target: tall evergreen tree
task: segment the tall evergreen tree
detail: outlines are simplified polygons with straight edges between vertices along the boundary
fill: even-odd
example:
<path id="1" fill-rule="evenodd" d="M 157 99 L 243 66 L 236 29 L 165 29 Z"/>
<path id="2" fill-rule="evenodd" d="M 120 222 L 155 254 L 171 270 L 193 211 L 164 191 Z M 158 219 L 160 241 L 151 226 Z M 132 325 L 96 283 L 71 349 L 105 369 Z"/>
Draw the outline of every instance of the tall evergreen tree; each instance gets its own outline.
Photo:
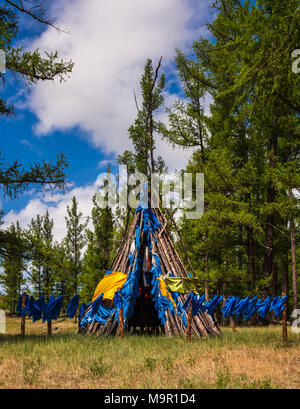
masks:
<path id="1" fill-rule="evenodd" d="M 15 241 L 11 248 L 8 248 L 8 251 L 6 255 L 2 260 L 1 265 L 3 271 L 0 275 L 0 283 L 5 291 L 5 295 L 4 299 L 7 308 L 13 313 L 15 312 L 19 296 L 23 287 L 25 283 L 24 272 L 25 268 L 25 264 L 23 259 L 22 248 L 22 231 L 18 222 L 15 224 L 17 225 L 11 224 L 8 230 L 11 237 Z M 19 251 L 17 253 L 15 250 L 15 244 L 18 243 L 19 247 Z"/>
<path id="2" fill-rule="evenodd" d="M 86 243 L 86 240 L 84 232 L 88 222 L 88 220 L 83 223 L 81 221 L 83 213 L 78 210 L 78 202 L 74 196 L 72 199 L 72 207 L 67 206 L 67 212 L 68 216 L 65 218 L 67 229 L 67 233 L 64 242 L 66 249 L 67 256 L 70 275 L 70 281 L 71 295 L 75 295 L 78 291 L 80 282 L 80 276 L 82 272 L 82 250 Z"/>
<path id="3" fill-rule="evenodd" d="M 44 244 L 43 247 L 43 253 L 44 257 L 42 273 L 41 279 L 42 289 L 43 294 L 46 300 L 48 301 L 53 291 L 54 285 L 54 280 L 53 261 L 52 263 L 53 257 L 53 219 L 50 219 L 48 209 L 45 214 L 42 218 L 42 235 Z"/>
<path id="4" fill-rule="evenodd" d="M 126 164 L 130 164 L 135 167 L 135 171 L 148 175 L 153 171 L 164 167 L 164 162 L 159 154 L 155 160 L 152 153 L 155 149 L 155 142 L 153 138 L 153 133 L 159 131 L 160 126 L 160 122 L 154 120 L 154 112 L 161 107 L 164 101 L 162 93 L 165 86 L 165 80 L 164 73 L 158 78 L 158 71 L 160 67 L 161 59 L 154 73 L 152 60 L 148 59 L 145 65 L 143 74 L 140 83 L 142 98 L 141 106 L 137 105 L 137 117 L 132 125 L 128 128 L 129 137 L 133 144 L 134 149 L 134 153 L 126 150 L 123 155 L 119 156 L 119 162 Z"/>
<path id="5" fill-rule="evenodd" d="M 297 47 L 299 35 L 299 7 L 297 1 L 291 0 L 285 2 L 261 0 L 254 3 L 231 0 L 213 1 L 212 6 L 216 12 L 214 20 L 208 26 L 212 39 L 202 38 L 195 42 L 193 48 L 194 56 L 188 58 L 178 51 L 177 62 L 179 71 L 188 99 L 208 92 L 213 98 L 210 118 L 195 113 L 192 104 L 178 106 L 170 115 L 170 129 L 164 134 L 171 142 L 185 146 L 199 146 L 199 151 L 194 154 L 187 170 L 205 174 L 205 192 L 206 212 L 200 221 L 184 221 L 188 235 L 202 239 L 207 228 L 210 236 L 206 242 L 205 247 L 209 246 L 210 262 L 215 263 L 218 271 L 224 270 L 224 276 L 237 268 L 236 280 L 247 270 L 250 288 L 263 291 L 267 296 L 278 280 L 277 261 L 286 260 L 287 243 L 287 220 L 292 220 L 297 214 L 296 200 L 287 194 L 298 186 L 299 174 L 296 170 L 298 165 L 297 147 L 299 100 L 299 78 L 291 70 L 291 51 Z M 203 123 L 207 126 L 207 141 L 203 148 L 199 131 L 203 129 Z M 195 116 L 201 120 L 201 127 L 196 128 Z M 195 226 L 194 234 L 187 226 Z M 293 285 L 295 299 L 297 286 Z M 293 273 L 293 282 L 298 279 Z M 191 245 L 197 246 L 191 238 Z"/>
<path id="6" fill-rule="evenodd" d="M 108 270 L 112 262 L 115 252 L 113 239 L 116 238 L 115 234 L 115 222 L 114 224 L 112 209 L 108 207 L 104 208 L 100 208 L 97 203 L 96 196 L 95 194 L 93 197 L 93 205 L 91 219 L 92 217 L 93 230 L 87 229 L 86 233 L 87 239 L 87 250 L 84 257 L 84 273 L 82 277 L 82 296 L 88 301 L 90 301 L 93 295 L 95 289 L 98 283 L 103 277 L 106 270 Z"/>
<path id="7" fill-rule="evenodd" d="M 43 218 L 38 214 L 35 219 L 32 217 L 31 223 L 29 227 L 29 242 L 32 247 L 31 256 L 30 275 L 29 280 L 33 288 L 34 295 L 40 297 L 43 293 L 42 278 L 43 274 L 44 258 L 43 249 L 44 245 L 43 230 L 42 231 L 43 223 Z"/>

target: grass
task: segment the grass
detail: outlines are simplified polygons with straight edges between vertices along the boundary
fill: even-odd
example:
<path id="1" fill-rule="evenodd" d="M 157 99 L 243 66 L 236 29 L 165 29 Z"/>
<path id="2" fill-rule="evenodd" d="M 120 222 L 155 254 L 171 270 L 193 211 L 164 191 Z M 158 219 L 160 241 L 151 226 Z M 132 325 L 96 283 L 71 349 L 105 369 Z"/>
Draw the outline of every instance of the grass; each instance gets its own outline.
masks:
<path id="1" fill-rule="evenodd" d="M 277 388 L 300 388 L 300 336 L 289 332 L 289 343 L 283 346 L 281 327 L 253 328 L 238 328 L 235 333 L 229 328 L 223 328 L 222 338 L 194 339 L 189 344 L 182 338 L 153 337 L 147 336 L 129 336 L 122 339 L 75 335 L 76 324 L 67 318 L 53 323 L 53 337 L 46 337 L 47 326 L 40 321 L 34 324 L 26 320 L 26 337 L 23 341 L 19 336 L 20 326 L 20 319 L 10 317 L 7 321 L 7 335 L 0 334 L 0 388 L 222 388 L 264 389 Z"/>

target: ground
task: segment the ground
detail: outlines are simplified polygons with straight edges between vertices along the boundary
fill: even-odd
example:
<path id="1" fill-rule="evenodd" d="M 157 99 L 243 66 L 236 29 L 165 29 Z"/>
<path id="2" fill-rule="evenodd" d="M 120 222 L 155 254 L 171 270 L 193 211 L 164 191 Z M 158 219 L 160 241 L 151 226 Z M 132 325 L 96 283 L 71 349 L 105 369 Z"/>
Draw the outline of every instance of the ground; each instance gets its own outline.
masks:
<path id="1" fill-rule="evenodd" d="M 47 337 L 47 323 L 26 321 L 26 339 L 20 339 L 20 318 L 7 318 L 6 335 L 0 334 L 0 388 L 300 388 L 300 335 L 293 334 L 289 328 L 287 346 L 282 343 L 282 330 L 280 326 L 259 328 L 239 327 L 235 333 L 229 328 L 223 328 L 222 338 L 194 339 L 188 344 L 184 338 L 153 337 L 149 336 L 128 336 L 123 339 L 86 336 L 75 334 L 76 326 L 72 320 L 66 318 L 53 322 L 53 336 Z"/>

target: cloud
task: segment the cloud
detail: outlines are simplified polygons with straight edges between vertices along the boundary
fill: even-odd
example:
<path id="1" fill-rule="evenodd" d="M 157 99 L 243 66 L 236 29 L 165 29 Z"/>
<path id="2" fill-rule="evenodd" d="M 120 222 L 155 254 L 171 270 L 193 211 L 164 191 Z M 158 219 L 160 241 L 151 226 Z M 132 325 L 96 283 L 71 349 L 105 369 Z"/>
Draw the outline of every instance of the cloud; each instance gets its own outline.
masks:
<path id="1" fill-rule="evenodd" d="M 56 25 L 69 30 L 69 34 L 48 29 L 30 46 L 44 50 L 57 50 L 60 56 L 66 59 L 71 59 L 76 63 L 69 79 L 64 83 L 40 83 L 35 87 L 28 100 L 29 107 L 36 114 L 38 121 L 34 131 L 40 135 L 46 135 L 55 130 L 65 130 L 77 126 L 86 132 L 86 137 L 96 148 L 100 147 L 106 154 L 119 154 L 130 147 L 127 130 L 137 114 L 133 96 L 133 90 L 138 91 L 140 79 L 146 59 L 151 57 L 155 66 L 160 56 L 164 56 L 162 70 L 169 73 L 175 71 L 173 60 L 176 47 L 186 50 L 204 29 L 200 28 L 200 22 L 204 24 L 208 11 L 207 2 L 191 0 L 153 0 L 148 2 L 137 0 L 87 0 L 62 0 L 54 4 L 53 14 L 57 16 Z M 173 152 L 164 147 L 162 152 L 172 156 L 170 163 L 182 163 L 182 154 Z"/>
<path id="2" fill-rule="evenodd" d="M 149 1 L 133 0 L 60 0 L 53 3 L 52 15 L 57 16 L 56 26 L 68 30 L 68 34 L 48 28 L 37 38 L 30 37 L 30 48 L 51 51 L 57 50 L 60 57 L 73 60 L 76 66 L 66 82 L 38 83 L 29 94 L 26 104 L 23 104 L 27 94 L 18 94 L 20 109 L 28 108 L 38 117 L 34 132 L 42 138 L 56 130 L 62 131 L 80 127 L 83 132 L 83 137 L 96 148 L 100 148 L 106 155 L 99 164 L 99 169 L 105 169 L 106 164 L 112 161 L 116 155 L 131 147 L 127 132 L 136 115 L 133 91 L 139 96 L 139 83 L 146 59 L 151 57 L 155 66 L 162 54 L 163 58 L 162 71 L 167 74 L 167 90 L 165 94 L 165 107 L 172 105 L 177 96 L 169 92 L 179 86 L 174 63 L 175 47 L 188 51 L 193 41 L 201 34 L 205 34 L 205 29 L 200 25 L 206 22 L 209 11 L 207 2 L 203 0 L 153 0 Z M 92 205 L 92 197 L 96 190 L 95 184 L 81 187 L 74 187 L 66 194 L 31 196 L 26 206 L 20 211 L 10 211 L 5 217 L 5 227 L 16 220 L 25 228 L 37 214 L 44 214 L 47 208 L 54 221 L 54 238 L 60 241 L 66 233 L 65 224 L 66 206 L 71 204 L 71 199 L 74 194 L 79 202 L 79 208 L 85 216 L 89 216 Z M 170 169 L 184 167 L 192 150 L 174 150 L 156 135 L 156 146 L 155 155 L 161 155 Z M 162 110 L 157 114 L 160 120 L 167 121 L 167 114 Z M 34 145 L 23 138 L 22 143 L 30 149 L 35 149 Z M 210 102 L 205 102 L 206 110 Z M 172 83 L 177 82 L 176 87 Z"/>
<path id="3" fill-rule="evenodd" d="M 90 216 L 92 207 L 92 198 L 97 189 L 97 188 L 94 184 L 88 186 L 70 189 L 70 191 L 64 194 L 57 194 L 53 195 L 49 194 L 32 199 L 27 203 L 26 207 L 18 212 L 12 210 L 7 214 L 5 215 L 3 228 L 7 227 L 12 223 L 16 223 L 17 219 L 21 226 L 25 228 L 30 224 L 32 218 L 36 218 L 37 214 L 44 215 L 47 209 L 49 212 L 50 216 L 54 221 L 53 235 L 55 240 L 60 241 L 63 239 L 66 233 L 66 227 L 65 218 L 67 214 L 66 210 L 67 206 L 71 206 L 72 197 L 75 196 L 78 202 L 78 209 L 82 212 L 84 217 Z"/>

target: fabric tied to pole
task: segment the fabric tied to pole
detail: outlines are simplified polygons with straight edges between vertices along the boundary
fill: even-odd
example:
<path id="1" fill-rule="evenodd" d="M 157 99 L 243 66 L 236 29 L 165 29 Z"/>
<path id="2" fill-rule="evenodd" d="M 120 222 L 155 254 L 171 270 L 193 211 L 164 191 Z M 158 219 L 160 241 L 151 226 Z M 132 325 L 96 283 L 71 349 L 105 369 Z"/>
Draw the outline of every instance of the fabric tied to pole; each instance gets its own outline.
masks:
<path id="1" fill-rule="evenodd" d="M 52 294 L 47 304 L 44 305 L 43 318 L 43 322 L 47 321 L 48 322 L 55 320 L 58 318 L 61 310 L 63 300 L 63 296 L 58 296 L 56 299 Z"/>
<path id="2" fill-rule="evenodd" d="M 120 291 L 116 291 L 115 296 L 114 294 L 113 304 L 114 304 L 116 308 L 121 309 L 119 308 L 123 308 L 123 301 Z"/>
<path id="3" fill-rule="evenodd" d="M 36 301 L 32 295 L 29 302 L 28 318 L 32 317 L 33 318 L 33 322 L 35 322 L 41 319 L 43 314 L 45 302 L 44 300 L 44 296 L 42 294 L 37 301 Z"/>
<path id="4" fill-rule="evenodd" d="M 73 318 L 77 310 L 79 302 L 79 296 L 77 293 L 70 301 L 68 304 L 67 309 L 67 315 L 69 318 Z"/>
<path id="5" fill-rule="evenodd" d="M 194 277 L 168 277 L 164 280 L 169 289 L 173 292 L 177 292 L 182 294 L 185 293 L 193 292 L 198 293 L 198 294 L 202 292 L 202 287 L 199 283 L 199 279 Z"/>
<path id="6" fill-rule="evenodd" d="M 160 277 L 156 278 L 159 280 L 160 288 L 160 289 L 162 296 L 170 300 L 173 305 L 174 308 L 176 308 L 176 304 L 173 299 L 170 292 L 168 290 L 166 284 L 163 279 L 161 275 Z"/>
<path id="7" fill-rule="evenodd" d="M 232 296 L 229 296 L 225 301 L 225 305 L 221 310 L 223 314 L 223 318 L 229 318 L 232 314 L 232 312 L 235 306 L 237 300 L 236 297 Z"/>
<path id="8" fill-rule="evenodd" d="M 128 278 L 127 274 L 120 272 L 113 272 L 108 275 L 105 275 L 104 277 L 99 283 L 95 291 L 92 302 L 96 300 L 101 293 L 103 293 L 103 299 L 113 300 L 115 292 L 119 289 L 117 288 L 122 288 L 124 284 Z"/>
<path id="9" fill-rule="evenodd" d="M 272 311 L 273 309 L 275 317 L 279 317 L 282 313 L 285 308 L 285 304 L 287 297 L 286 295 L 282 297 L 279 296 L 274 298 L 271 303 L 269 311 Z"/>
<path id="10" fill-rule="evenodd" d="M 167 277 L 166 279 L 165 277 L 165 282 L 168 287 L 172 292 L 176 292 L 182 294 L 186 292 L 182 281 L 180 277 Z"/>
<path id="11" fill-rule="evenodd" d="M 271 303 L 271 298 L 269 296 L 264 300 L 258 300 L 257 305 L 257 311 L 260 316 L 260 317 L 265 318 L 267 312 L 270 307 Z"/>
<path id="12" fill-rule="evenodd" d="M 84 301 L 80 306 L 78 316 L 78 321 L 80 322 L 84 314 L 88 307 Z"/>
<path id="13" fill-rule="evenodd" d="M 206 312 L 210 315 L 212 316 L 214 312 L 214 310 L 218 304 L 222 301 L 223 297 L 224 296 L 214 296 L 212 300 L 210 300 L 206 305 L 205 303 Z M 204 296 L 205 298 L 205 295 Z"/>
<path id="14" fill-rule="evenodd" d="M 17 315 L 18 317 L 25 316 L 28 311 L 29 307 L 29 296 L 27 295 L 25 295 L 26 299 L 25 301 L 25 305 L 23 308 L 22 305 L 23 296 L 22 293 L 19 297 L 16 310 L 17 311 Z"/>

